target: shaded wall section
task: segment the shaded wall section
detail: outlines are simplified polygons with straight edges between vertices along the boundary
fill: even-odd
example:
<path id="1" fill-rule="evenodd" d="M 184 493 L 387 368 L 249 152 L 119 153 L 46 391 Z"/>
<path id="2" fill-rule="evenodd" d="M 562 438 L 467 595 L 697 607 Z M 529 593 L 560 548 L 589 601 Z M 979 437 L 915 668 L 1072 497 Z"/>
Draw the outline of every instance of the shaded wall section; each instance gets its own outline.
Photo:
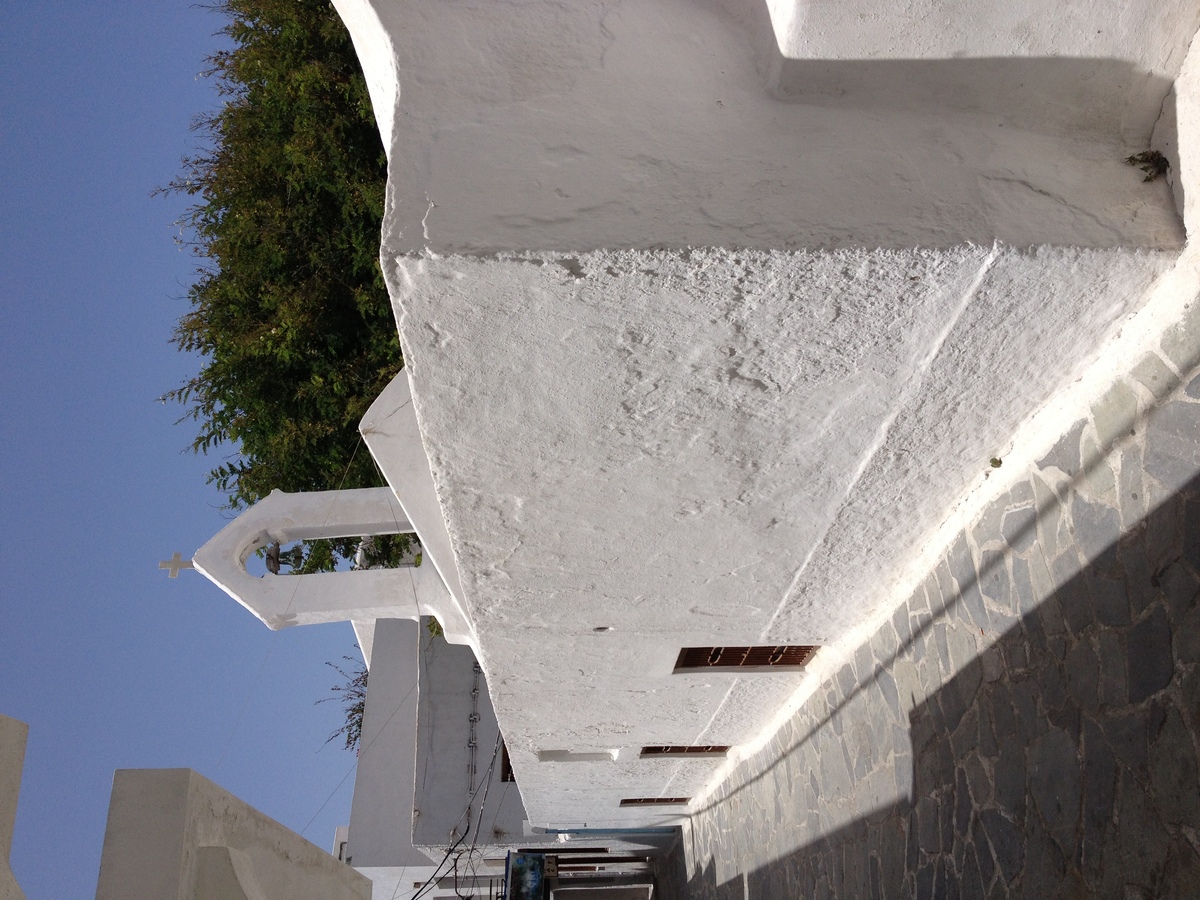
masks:
<path id="1" fill-rule="evenodd" d="M 1182 383 L 1162 358 L 1152 355 L 1110 391 L 1037 467 L 960 536 L 927 581 L 759 753 L 737 769 L 708 807 L 694 815 L 685 839 L 690 879 L 683 892 L 692 898 L 824 896 L 903 897 L 1193 896 L 1200 879 L 1200 607 L 1200 375 Z M 1165 341 L 1173 365 L 1196 359 Z"/>
<path id="2" fill-rule="evenodd" d="M 1197 22 L 1194 5 L 1160 3 L 1162 30 L 1152 37 L 1121 23 L 1130 0 L 1090 3 L 1064 23 L 1058 6 L 1020 18 L 1024 41 L 997 41 L 962 2 L 942 4 L 928 15 L 902 14 L 910 29 L 926 32 L 898 59 L 882 60 L 861 32 L 874 15 L 861 16 L 837 59 L 809 44 L 810 59 L 783 59 L 763 0 L 627 0 L 623 2 L 424 3 L 417 0 L 340 0 L 378 103 L 396 105 L 376 112 L 389 147 L 390 169 L 384 255 L 549 250 L 710 246 L 769 248 L 954 246 L 958 242 L 1173 247 L 1182 238 L 1165 184 L 1143 185 L 1122 159 L 1145 148 Z M 1104 41 L 1069 41 L 1096 31 L 1110 36 Z"/>
<path id="3" fill-rule="evenodd" d="M 371 885 L 368 879 L 194 771 L 186 769 L 119 770 L 115 773 L 96 896 L 97 900 L 254 900 L 286 896 L 290 900 L 370 900 Z"/>
<path id="4" fill-rule="evenodd" d="M 505 754 L 487 681 L 469 646 L 455 646 L 426 632 L 421 635 L 420 678 L 422 687 L 418 711 L 415 808 L 413 843 L 427 848 L 435 860 L 464 833 L 471 835 L 463 843 L 468 846 L 523 846 L 554 838 L 524 836 L 526 813 L 516 780 L 505 780 Z"/>

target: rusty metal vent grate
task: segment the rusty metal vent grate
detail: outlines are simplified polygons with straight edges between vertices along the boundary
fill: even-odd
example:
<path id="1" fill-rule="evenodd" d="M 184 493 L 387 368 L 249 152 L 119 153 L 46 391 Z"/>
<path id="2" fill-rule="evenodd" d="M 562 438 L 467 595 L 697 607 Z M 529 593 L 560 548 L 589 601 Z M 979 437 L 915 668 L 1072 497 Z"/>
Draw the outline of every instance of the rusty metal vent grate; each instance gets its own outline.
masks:
<path id="1" fill-rule="evenodd" d="M 621 800 L 619 805 L 622 807 L 633 806 L 666 805 L 679 805 L 688 804 L 692 798 L 653 797 L 655 798 L 625 798 Z"/>
<path id="2" fill-rule="evenodd" d="M 690 756 L 697 757 L 724 757 L 730 749 L 730 745 L 659 745 L 641 747 L 640 757 Z"/>
<path id="3" fill-rule="evenodd" d="M 783 645 L 779 646 L 739 647 L 691 647 L 682 649 L 675 666 L 676 671 L 692 669 L 759 669 L 798 668 L 807 665 L 818 647 L 805 645 Z"/>

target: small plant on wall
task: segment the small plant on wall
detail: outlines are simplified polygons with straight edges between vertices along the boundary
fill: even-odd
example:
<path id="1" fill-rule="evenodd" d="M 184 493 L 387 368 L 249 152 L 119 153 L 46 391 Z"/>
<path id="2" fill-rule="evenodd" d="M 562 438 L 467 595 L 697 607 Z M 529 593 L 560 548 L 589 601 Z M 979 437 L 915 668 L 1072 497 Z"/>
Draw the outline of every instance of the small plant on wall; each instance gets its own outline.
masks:
<path id="1" fill-rule="evenodd" d="M 1169 168 L 1169 161 L 1160 151 L 1149 150 L 1127 157 L 1125 161 L 1130 165 L 1140 168 L 1144 175 L 1143 181 L 1151 182 L 1166 174 Z"/>
<path id="2" fill-rule="evenodd" d="M 344 683 L 335 685 L 330 689 L 336 696 L 323 698 L 317 702 L 341 701 L 345 715 L 345 724 L 330 734 L 327 744 L 340 737 L 344 737 L 344 745 L 347 750 L 357 751 L 361 738 L 368 678 L 368 669 L 361 659 L 344 655 L 343 660 L 349 664 L 350 671 L 333 662 L 325 663 L 344 679 Z"/>

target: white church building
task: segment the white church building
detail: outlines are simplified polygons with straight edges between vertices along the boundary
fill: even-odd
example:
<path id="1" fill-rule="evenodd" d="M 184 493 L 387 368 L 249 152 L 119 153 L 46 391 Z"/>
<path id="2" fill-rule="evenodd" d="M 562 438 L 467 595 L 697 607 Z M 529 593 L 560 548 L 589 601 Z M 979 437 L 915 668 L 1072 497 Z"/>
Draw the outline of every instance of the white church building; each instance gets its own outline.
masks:
<path id="1" fill-rule="evenodd" d="M 1200 56 L 1188 50 L 1200 25 L 1197 0 L 813 2 L 809 0 L 334 0 L 361 57 L 390 165 L 381 254 L 406 366 L 363 418 L 360 432 L 391 488 L 268 497 L 195 553 L 194 566 L 272 628 L 351 620 L 371 673 L 353 811 L 339 854 L 374 883 L 374 897 L 410 898 L 471 820 L 479 848 L 575 848 L 629 860 L 609 867 L 615 883 L 643 884 L 644 864 L 740 760 L 758 749 L 927 574 L 953 535 L 1060 437 L 1063 429 L 1187 312 L 1200 290 L 1195 244 Z M 422 566 L 293 576 L 248 575 L 245 560 L 274 542 L 415 531 L 424 553 Z M 491 861 L 480 853 L 472 888 L 486 897 Z M 1170 167 L 1153 181 L 1126 158 L 1138 156 Z"/>

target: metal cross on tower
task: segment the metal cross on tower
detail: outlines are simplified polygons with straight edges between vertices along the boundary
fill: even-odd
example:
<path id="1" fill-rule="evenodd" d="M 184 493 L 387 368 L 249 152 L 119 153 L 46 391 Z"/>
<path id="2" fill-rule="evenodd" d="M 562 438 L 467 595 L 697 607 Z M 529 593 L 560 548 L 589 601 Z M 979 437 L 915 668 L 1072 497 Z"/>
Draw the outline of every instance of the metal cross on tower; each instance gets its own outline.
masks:
<path id="1" fill-rule="evenodd" d="M 160 561 L 157 567 L 161 570 L 169 570 L 169 578 L 177 578 L 180 570 L 185 569 L 194 569 L 194 564 L 192 560 L 186 560 L 182 559 L 181 555 L 178 551 L 173 554 L 171 559 L 167 561 Z"/>

